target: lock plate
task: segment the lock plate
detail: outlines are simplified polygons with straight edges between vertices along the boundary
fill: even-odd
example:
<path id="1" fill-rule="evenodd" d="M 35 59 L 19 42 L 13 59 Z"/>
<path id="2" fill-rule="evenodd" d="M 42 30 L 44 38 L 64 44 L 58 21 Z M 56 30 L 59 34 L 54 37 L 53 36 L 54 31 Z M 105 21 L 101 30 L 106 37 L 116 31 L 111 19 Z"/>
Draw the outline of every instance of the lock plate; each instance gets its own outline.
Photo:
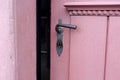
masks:
<path id="1" fill-rule="evenodd" d="M 75 29 L 78 27 L 76 25 L 66 24 L 62 24 L 62 20 L 60 18 L 58 21 L 58 25 L 57 23 L 55 30 L 56 28 L 57 36 L 56 48 L 58 56 L 60 56 L 62 54 L 63 50 L 63 36 L 64 28 Z"/>
<path id="2" fill-rule="evenodd" d="M 62 27 L 58 26 L 56 27 L 57 35 L 57 39 L 56 48 L 58 56 L 60 56 L 63 50 L 63 35 L 64 29 Z M 58 24 L 62 24 L 62 22 L 59 18 L 58 23 Z"/>
<path id="3" fill-rule="evenodd" d="M 59 56 L 60 56 L 63 50 L 63 40 L 62 42 L 63 38 L 63 34 L 61 33 L 62 34 L 57 34 L 57 40 L 56 47 L 58 55 Z"/>

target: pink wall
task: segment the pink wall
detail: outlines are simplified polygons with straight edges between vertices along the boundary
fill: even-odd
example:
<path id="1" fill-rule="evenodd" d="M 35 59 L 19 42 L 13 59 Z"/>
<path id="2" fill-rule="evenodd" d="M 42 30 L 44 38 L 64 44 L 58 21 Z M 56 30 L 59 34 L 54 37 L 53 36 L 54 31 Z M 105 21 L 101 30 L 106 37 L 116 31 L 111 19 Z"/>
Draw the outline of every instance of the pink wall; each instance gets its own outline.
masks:
<path id="1" fill-rule="evenodd" d="M 0 80 L 36 80 L 36 0 L 0 0 Z"/>
<path id="2" fill-rule="evenodd" d="M 36 80 L 36 4 L 35 0 L 0 0 L 0 80 Z"/>
<path id="3" fill-rule="evenodd" d="M 14 36 L 15 32 L 14 31 L 14 25 L 13 10 L 12 8 L 13 4 L 13 0 L 0 0 L 0 80 L 15 80 L 15 49 Z"/>

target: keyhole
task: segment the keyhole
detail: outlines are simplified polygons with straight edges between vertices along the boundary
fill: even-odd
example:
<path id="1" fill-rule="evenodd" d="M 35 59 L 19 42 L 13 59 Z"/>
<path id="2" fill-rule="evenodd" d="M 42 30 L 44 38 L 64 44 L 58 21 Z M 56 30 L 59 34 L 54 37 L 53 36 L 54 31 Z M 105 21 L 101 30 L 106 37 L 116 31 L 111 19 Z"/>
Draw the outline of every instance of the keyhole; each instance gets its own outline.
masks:
<path id="1" fill-rule="evenodd" d="M 57 46 L 58 48 L 62 48 L 63 47 L 63 43 L 62 40 L 58 40 L 57 42 Z"/>

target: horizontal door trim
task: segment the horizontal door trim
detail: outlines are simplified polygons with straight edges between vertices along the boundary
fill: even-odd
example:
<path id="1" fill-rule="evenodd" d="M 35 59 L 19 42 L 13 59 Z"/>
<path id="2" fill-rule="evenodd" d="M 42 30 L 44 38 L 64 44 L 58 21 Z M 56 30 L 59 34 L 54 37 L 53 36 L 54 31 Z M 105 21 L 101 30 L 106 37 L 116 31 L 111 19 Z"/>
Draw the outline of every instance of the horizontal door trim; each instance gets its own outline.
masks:
<path id="1" fill-rule="evenodd" d="M 120 1 L 108 1 L 110 2 L 106 1 L 108 2 L 69 2 L 64 4 L 64 5 L 69 13 L 70 16 L 120 16 Z"/>

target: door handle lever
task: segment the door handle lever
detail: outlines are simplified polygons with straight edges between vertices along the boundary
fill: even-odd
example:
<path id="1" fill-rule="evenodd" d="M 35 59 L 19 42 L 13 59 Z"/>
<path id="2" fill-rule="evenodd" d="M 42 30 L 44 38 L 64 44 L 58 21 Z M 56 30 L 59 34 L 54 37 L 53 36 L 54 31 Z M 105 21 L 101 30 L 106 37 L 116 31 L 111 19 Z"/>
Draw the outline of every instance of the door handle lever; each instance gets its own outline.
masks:
<path id="1" fill-rule="evenodd" d="M 76 29 L 78 27 L 76 25 L 66 24 L 59 24 L 59 23 L 55 26 L 57 27 L 61 27 L 73 29 Z"/>
<path id="2" fill-rule="evenodd" d="M 62 20 L 60 19 L 59 18 L 58 23 L 55 28 L 55 29 L 57 33 L 57 39 L 56 48 L 58 56 L 60 56 L 62 54 L 63 50 L 63 36 L 64 28 L 75 29 L 78 27 L 76 25 L 66 24 L 62 24 Z"/>

